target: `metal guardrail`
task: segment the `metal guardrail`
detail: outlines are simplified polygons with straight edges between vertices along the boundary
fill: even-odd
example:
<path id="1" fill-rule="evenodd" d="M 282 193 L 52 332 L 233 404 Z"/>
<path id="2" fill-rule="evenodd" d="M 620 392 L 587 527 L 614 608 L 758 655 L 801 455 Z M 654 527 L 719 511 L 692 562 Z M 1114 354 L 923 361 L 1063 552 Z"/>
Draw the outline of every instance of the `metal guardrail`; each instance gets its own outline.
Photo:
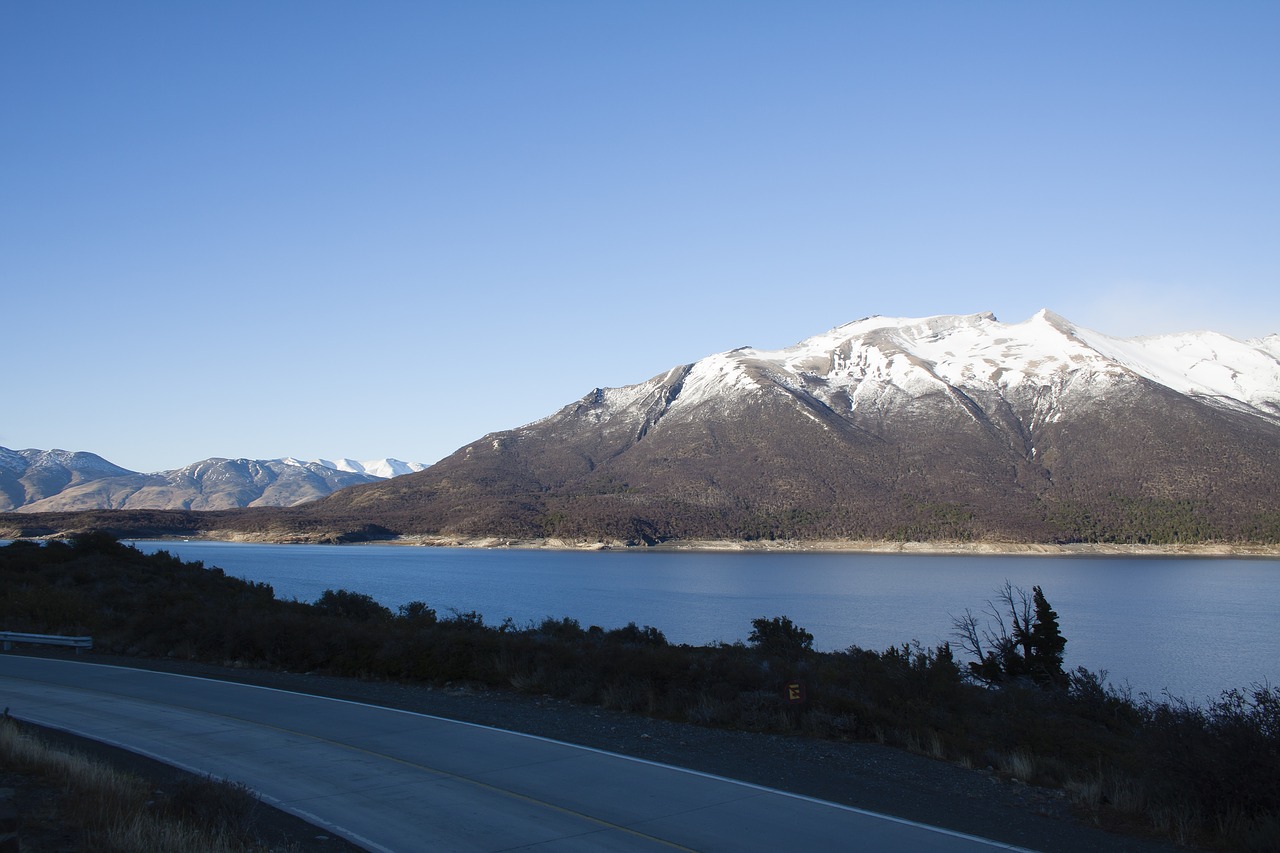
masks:
<path id="1" fill-rule="evenodd" d="M 0 632 L 0 641 L 3 645 L 3 651 L 11 651 L 13 643 L 20 643 L 50 645 L 74 647 L 78 654 L 85 650 L 90 650 L 94 647 L 92 637 L 88 636 L 73 637 L 69 636 L 34 634 L 14 632 Z"/>

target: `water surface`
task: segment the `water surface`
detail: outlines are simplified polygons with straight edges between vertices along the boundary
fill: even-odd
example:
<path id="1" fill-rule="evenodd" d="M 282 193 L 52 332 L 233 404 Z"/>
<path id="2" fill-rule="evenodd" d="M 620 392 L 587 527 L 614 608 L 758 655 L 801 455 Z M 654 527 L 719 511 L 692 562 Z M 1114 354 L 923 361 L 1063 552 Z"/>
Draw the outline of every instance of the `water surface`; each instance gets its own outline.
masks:
<path id="1" fill-rule="evenodd" d="M 1039 583 L 1060 618 L 1068 666 L 1109 671 L 1110 681 L 1157 696 L 1164 691 L 1200 702 L 1229 688 L 1280 680 L 1280 559 L 999 556 L 813 553 L 489 550 L 377 545 L 271 545 L 191 541 L 136 543 L 145 551 L 164 550 L 273 587 L 278 597 L 312 601 L 329 588 L 366 593 L 393 609 L 412 600 L 423 600 L 443 615 L 451 609 L 480 612 L 488 625 L 510 618 L 521 626 L 550 616 L 613 629 L 632 621 L 660 628 L 671 642 L 697 644 L 746 640 L 752 618 L 785 615 L 814 634 L 816 649 L 833 650 L 853 645 L 878 650 L 915 640 L 931 647 L 952 638 L 952 619 L 968 608 L 979 613 L 1006 580 L 1027 590 Z"/>

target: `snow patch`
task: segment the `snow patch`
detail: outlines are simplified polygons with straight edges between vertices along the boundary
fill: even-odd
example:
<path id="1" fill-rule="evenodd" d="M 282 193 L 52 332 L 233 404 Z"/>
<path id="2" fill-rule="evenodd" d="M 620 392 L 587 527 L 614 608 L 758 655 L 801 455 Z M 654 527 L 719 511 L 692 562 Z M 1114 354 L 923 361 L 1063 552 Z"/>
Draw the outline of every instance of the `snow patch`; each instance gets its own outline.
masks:
<path id="1" fill-rule="evenodd" d="M 1212 332 L 1120 339 L 1086 329 L 1045 308 L 1021 323 L 1002 323 L 991 313 L 920 318 L 867 317 L 832 329 L 776 351 L 744 347 L 716 354 L 638 384 L 616 389 L 599 389 L 559 414 L 590 417 L 598 423 L 661 403 L 659 396 L 668 395 L 670 412 L 691 412 L 706 405 L 725 411 L 778 387 L 819 400 L 834 410 L 884 414 L 911 400 L 932 396 L 968 409 L 966 399 L 1006 399 L 1027 418 L 1031 427 L 1059 421 L 1070 397 L 1079 403 L 1139 377 L 1208 402 L 1276 420 L 1280 415 L 1280 334 L 1246 343 Z M 677 380 L 680 393 L 669 398 Z"/>
<path id="2" fill-rule="evenodd" d="M 292 457 L 286 457 L 272 461 L 304 467 L 314 464 L 336 471 L 348 473 L 363 474 L 384 479 L 388 479 L 408 473 L 414 473 L 430 467 L 425 463 L 407 462 L 393 458 L 387 458 L 365 461 L 359 461 L 348 458 L 342 458 L 335 460 L 319 459 L 308 462 Z"/>

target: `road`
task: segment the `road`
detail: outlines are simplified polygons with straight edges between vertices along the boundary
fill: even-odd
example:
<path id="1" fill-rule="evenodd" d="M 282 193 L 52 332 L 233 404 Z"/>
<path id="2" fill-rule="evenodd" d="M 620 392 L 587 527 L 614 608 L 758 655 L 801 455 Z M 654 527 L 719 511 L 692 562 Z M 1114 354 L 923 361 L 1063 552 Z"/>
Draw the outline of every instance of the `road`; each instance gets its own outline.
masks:
<path id="1" fill-rule="evenodd" d="M 246 783 L 266 801 L 372 851 L 458 850 L 637 851 L 650 850 L 746 851 L 815 850 L 975 853 L 1022 848 L 727 779 L 537 737 L 398 710 L 247 685 L 150 671 L 44 658 L 0 655 L 0 702 L 16 718 L 109 743 L 195 772 Z"/>

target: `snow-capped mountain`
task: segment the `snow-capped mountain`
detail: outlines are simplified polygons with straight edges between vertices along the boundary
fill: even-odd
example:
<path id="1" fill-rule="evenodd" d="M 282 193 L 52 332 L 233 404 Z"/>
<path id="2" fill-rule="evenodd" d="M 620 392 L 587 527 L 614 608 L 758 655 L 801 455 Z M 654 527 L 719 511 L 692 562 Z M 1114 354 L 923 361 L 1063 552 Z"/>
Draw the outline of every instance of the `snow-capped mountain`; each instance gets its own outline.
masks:
<path id="1" fill-rule="evenodd" d="M 1144 525 L 1161 536 L 1248 537 L 1280 525 L 1275 503 L 1280 484 L 1280 336 L 1245 343 L 1211 331 L 1122 339 L 1082 328 L 1047 310 L 1022 323 L 1005 324 L 990 314 L 913 319 L 869 316 L 779 350 L 736 349 L 668 370 L 643 383 L 599 390 L 539 421 L 477 440 L 410 481 L 375 484 L 334 495 L 313 507 L 330 518 L 362 512 L 401 531 L 583 536 L 609 535 L 632 539 L 743 536 L 1068 539 L 1143 535 Z"/>
<path id="2" fill-rule="evenodd" d="M 392 458 L 386 458 L 361 462 L 347 458 L 337 460 L 317 459 L 314 463 L 337 471 L 370 475 L 376 478 L 385 479 L 423 470 L 428 467 L 425 463 L 406 462 Z M 288 457 L 277 461 L 292 464 L 305 465 L 310 464 Z"/>
<path id="3" fill-rule="evenodd" d="M 1003 398 L 1011 404 L 1044 411 L 1054 409 L 1063 393 L 1103 396 L 1110 388 L 1141 378 L 1210 404 L 1280 420 L 1280 355 L 1268 350 L 1266 341 L 1246 344 L 1210 331 L 1126 339 L 1114 338 L 1076 326 L 1046 309 L 1022 324 L 1002 324 L 991 314 L 910 319 L 872 317 L 846 324 L 782 350 L 762 351 L 747 347 L 715 355 L 638 385 L 598 392 L 601 418 L 667 386 L 679 388 L 661 407 L 663 415 L 704 405 L 741 405 L 780 386 L 793 392 L 802 407 L 814 401 L 844 415 L 871 415 L 905 401 L 940 394 L 960 400 L 956 395 Z"/>
<path id="4" fill-rule="evenodd" d="M 224 509 L 249 506 L 292 506 L 321 498 L 341 488 L 378 481 L 394 474 L 380 472 L 421 470 L 425 466 L 388 459 L 356 464 L 361 468 L 341 468 L 326 462 L 305 462 L 294 459 L 266 460 L 210 458 L 178 469 L 147 474 L 130 471 L 90 453 L 55 450 L 11 450 L 0 447 L 0 511 L 40 512 L 97 509 Z"/>
<path id="5" fill-rule="evenodd" d="M 288 512 L 245 510 L 215 519 L 220 531 L 238 525 L 287 537 L 323 536 L 336 541 L 390 533 L 535 537 L 653 542 L 675 539 L 836 539 L 1180 542 L 1214 540 L 1280 542 L 1280 335 L 1244 342 L 1211 331 L 1126 339 L 1103 335 L 1044 310 L 1024 322 L 1005 324 L 989 314 L 919 318 L 866 317 L 776 351 L 744 347 L 665 370 L 647 381 L 619 388 L 599 388 L 535 423 L 484 436 L 420 473 L 348 487 Z M 298 476 L 370 476 L 336 469 L 370 463 L 212 460 L 187 478 L 202 483 L 249 481 L 261 488 L 287 469 Z M 206 516 L 137 517 L 152 532 L 164 524 L 198 526 Z M 193 501 L 168 506 L 215 506 Z"/>
<path id="6" fill-rule="evenodd" d="M 61 450 L 43 450 L 29 449 L 18 451 L 0 447 L 0 512 L 55 495 L 64 490 L 101 478 L 126 475 L 135 473 L 111 463 L 96 454 Z"/>

